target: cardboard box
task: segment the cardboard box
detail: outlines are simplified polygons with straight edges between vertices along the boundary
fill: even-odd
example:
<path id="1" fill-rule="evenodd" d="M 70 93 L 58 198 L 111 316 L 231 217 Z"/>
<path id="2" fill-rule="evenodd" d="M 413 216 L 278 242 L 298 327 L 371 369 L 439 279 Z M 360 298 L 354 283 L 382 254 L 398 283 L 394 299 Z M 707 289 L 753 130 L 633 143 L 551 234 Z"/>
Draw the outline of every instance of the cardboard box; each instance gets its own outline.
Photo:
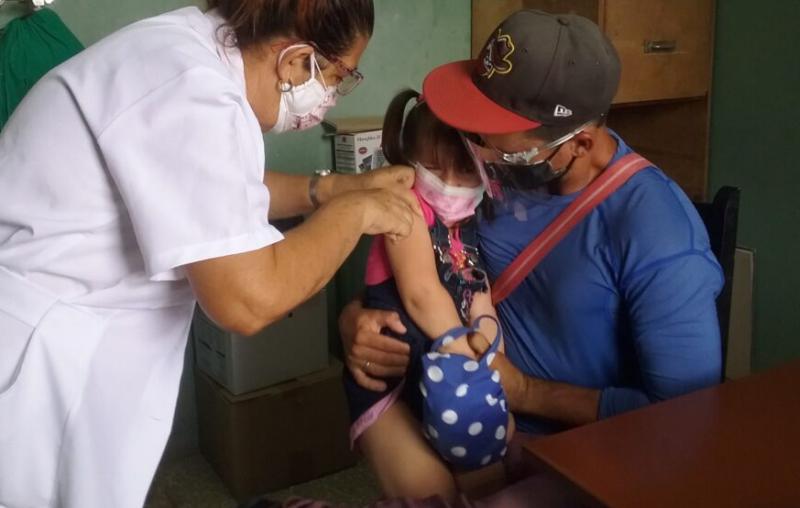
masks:
<path id="1" fill-rule="evenodd" d="M 325 289 L 284 317 L 253 336 L 247 337 L 223 330 L 213 323 L 198 306 L 193 321 L 193 334 L 195 341 L 197 367 L 236 395 L 259 389 L 326 368 L 328 364 L 328 325 L 326 292 Z"/>
<path id="2" fill-rule="evenodd" d="M 333 129 L 334 153 L 335 167 L 337 172 L 348 173 L 361 173 L 384 166 L 386 162 L 381 148 L 382 134 L 382 117 L 362 117 L 360 118 L 333 119 L 325 121 Z"/>
<path id="3" fill-rule="evenodd" d="M 239 396 L 231 394 L 207 375 L 196 369 L 196 388 L 199 428 L 199 443 L 201 452 L 217 472 L 233 495 L 241 502 L 249 498 L 313 479 L 355 465 L 356 458 L 349 446 L 349 420 L 341 378 L 342 364 L 333 359 L 329 368 L 288 382 Z"/>

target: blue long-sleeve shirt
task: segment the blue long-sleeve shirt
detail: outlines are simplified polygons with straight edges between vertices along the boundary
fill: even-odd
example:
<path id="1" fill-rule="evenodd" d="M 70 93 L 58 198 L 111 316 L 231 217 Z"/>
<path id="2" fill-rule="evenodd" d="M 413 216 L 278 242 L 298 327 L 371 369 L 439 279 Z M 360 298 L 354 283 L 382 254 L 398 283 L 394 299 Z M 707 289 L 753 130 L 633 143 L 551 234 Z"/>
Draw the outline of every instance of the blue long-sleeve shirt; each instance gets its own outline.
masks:
<path id="1" fill-rule="evenodd" d="M 526 374 L 548 380 L 558 381 L 601 390 L 599 415 L 600 419 L 717 383 L 721 375 L 721 347 L 715 300 L 724 282 L 723 274 L 709 246 L 708 234 L 695 208 L 678 186 L 654 166 L 637 173 L 573 229 L 497 309 L 504 331 L 507 357 Z M 493 280 L 577 195 L 557 196 L 535 193 L 517 193 L 496 209 L 496 218 L 481 222 L 479 230 L 480 246 L 490 276 Z M 558 430 L 560 425 L 530 416 L 516 414 L 518 427 L 525 432 L 542 433 Z M 619 145 L 612 163 L 632 150 L 614 133 Z"/>

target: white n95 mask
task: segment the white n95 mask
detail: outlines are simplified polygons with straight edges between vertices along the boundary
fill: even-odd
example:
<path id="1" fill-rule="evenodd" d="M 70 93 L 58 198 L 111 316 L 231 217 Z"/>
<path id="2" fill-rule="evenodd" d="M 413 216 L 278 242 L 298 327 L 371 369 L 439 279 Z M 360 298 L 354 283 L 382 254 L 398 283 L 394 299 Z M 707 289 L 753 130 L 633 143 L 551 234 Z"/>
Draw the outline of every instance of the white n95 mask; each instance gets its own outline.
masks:
<path id="1" fill-rule="evenodd" d="M 328 86 L 316 78 L 316 74 L 321 71 L 313 52 L 310 56 L 310 63 L 311 75 L 309 80 L 299 85 L 290 87 L 287 91 L 281 91 L 278 118 L 271 131 L 277 133 L 309 129 L 321 123 L 327 111 L 336 104 L 337 90 L 335 86 Z M 294 48 L 308 46 L 307 44 L 297 44 L 288 47 L 281 52 L 278 59 L 278 65 L 287 51 Z"/>

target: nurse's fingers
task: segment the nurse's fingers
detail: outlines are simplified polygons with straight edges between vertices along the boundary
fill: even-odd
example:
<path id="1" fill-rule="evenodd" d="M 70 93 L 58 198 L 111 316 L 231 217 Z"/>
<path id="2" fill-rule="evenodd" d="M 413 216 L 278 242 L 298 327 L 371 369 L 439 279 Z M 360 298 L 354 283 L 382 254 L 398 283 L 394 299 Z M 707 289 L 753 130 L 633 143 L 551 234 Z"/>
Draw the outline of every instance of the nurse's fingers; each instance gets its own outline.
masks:
<path id="1" fill-rule="evenodd" d="M 363 233 L 372 235 L 383 234 L 396 237 L 403 238 L 410 234 L 416 217 L 422 217 L 422 213 L 416 198 L 410 191 L 402 189 L 391 190 L 379 189 L 358 193 L 357 199 L 361 199 L 364 206 L 364 218 Z"/>
<path id="2" fill-rule="evenodd" d="M 416 217 L 422 217 L 422 213 L 419 207 L 419 203 L 412 193 L 408 191 L 390 192 L 390 197 L 385 203 L 385 214 L 383 219 L 387 228 L 385 233 L 390 236 L 393 242 L 406 237 L 411 233 Z"/>

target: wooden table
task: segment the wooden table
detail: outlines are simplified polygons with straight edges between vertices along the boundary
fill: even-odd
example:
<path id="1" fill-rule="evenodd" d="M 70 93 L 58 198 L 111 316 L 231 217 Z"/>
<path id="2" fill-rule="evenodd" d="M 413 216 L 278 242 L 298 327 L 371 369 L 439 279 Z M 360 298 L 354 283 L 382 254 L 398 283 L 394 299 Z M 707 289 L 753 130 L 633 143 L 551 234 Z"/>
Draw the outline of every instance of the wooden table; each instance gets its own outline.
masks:
<path id="1" fill-rule="evenodd" d="M 531 441 L 524 446 L 526 450 L 540 466 L 570 484 L 588 505 L 619 507 L 779 507 L 800 508 L 800 361 L 795 361 L 769 371 L 726 383 L 569 431 Z"/>

